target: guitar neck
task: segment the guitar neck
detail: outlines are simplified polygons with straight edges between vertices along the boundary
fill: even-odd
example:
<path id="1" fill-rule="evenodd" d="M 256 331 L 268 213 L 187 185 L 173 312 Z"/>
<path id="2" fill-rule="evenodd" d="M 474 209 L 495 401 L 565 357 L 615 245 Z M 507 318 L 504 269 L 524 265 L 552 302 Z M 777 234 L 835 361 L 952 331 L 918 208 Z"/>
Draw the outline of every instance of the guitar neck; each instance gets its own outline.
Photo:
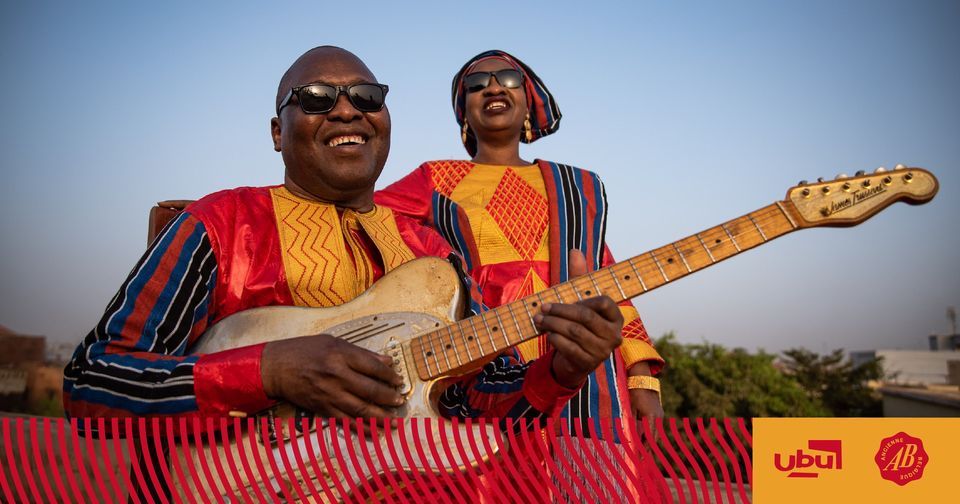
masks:
<path id="1" fill-rule="evenodd" d="M 411 348 L 417 358 L 417 373 L 423 381 L 470 367 L 474 363 L 537 336 L 539 332 L 532 320 L 544 303 L 572 303 L 598 295 L 605 295 L 618 302 L 638 296 L 797 229 L 797 216 L 790 213 L 793 208 L 788 202 L 777 202 L 728 222 L 564 283 L 481 314 L 420 336 L 413 341 Z"/>

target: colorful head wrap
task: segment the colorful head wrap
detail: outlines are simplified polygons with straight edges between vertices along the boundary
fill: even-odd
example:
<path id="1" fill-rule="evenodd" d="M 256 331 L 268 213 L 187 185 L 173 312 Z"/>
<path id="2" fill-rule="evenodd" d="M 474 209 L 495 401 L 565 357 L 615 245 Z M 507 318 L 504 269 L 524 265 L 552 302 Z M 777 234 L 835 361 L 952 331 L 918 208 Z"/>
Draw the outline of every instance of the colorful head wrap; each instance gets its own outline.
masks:
<path id="1" fill-rule="evenodd" d="M 462 129 L 465 121 L 465 109 L 466 93 L 463 87 L 463 78 L 473 66 L 482 60 L 493 58 L 501 59 L 509 63 L 522 73 L 524 77 L 524 86 L 532 130 L 532 138 L 528 142 L 524 136 L 520 134 L 520 140 L 525 143 L 531 143 L 539 138 L 554 133 L 559 127 L 561 113 L 552 95 L 536 74 L 525 64 L 518 59 L 503 51 L 497 50 L 490 50 L 479 54 L 467 61 L 454 77 L 452 84 L 452 102 L 456 119 Z M 468 129 L 467 138 L 464 144 L 469 156 L 475 156 L 477 151 L 477 140 L 473 131 Z"/>

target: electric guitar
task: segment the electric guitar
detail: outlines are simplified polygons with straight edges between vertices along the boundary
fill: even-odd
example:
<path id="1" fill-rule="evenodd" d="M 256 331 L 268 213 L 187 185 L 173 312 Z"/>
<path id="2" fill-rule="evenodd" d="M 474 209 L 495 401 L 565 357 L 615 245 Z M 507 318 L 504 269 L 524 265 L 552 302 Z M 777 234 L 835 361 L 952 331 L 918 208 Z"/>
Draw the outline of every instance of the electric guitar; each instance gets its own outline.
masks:
<path id="1" fill-rule="evenodd" d="M 236 461 L 245 454 L 259 453 L 262 464 L 295 469 L 284 481 L 262 481 L 261 475 L 248 473 L 234 484 L 249 489 L 253 486 L 279 493 L 285 484 L 287 493 L 300 482 L 313 481 L 323 492 L 319 500 L 341 500 L 378 475 L 419 472 L 442 472 L 452 468 L 467 468 L 495 454 L 496 426 L 490 424 L 440 421 L 435 405 L 447 379 L 474 370 L 499 353 L 540 334 L 532 319 L 543 303 L 570 303 L 603 294 L 618 302 L 635 297 L 794 231 L 821 226 L 844 227 L 861 223 L 898 200 L 917 205 L 931 200 L 938 191 L 938 180 L 925 169 L 899 166 L 895 169 L 808 184 L 803 182 L 787 191 L 786 198 L 706 230 L 473 317 L 459 320 L 467 294 L 462 292 L 457 273 L 445 259 L 423 258 L 404 264 L 383 277 L 366 292 L 347 304 L 332 308 L 262 307 L 233 314 L 208 330 L 193 349 L 198 354 L 322 332 L 394 358 L 394 367 L 404 380 L 400 390 L 407 402 L 396 410 L 397 417 L 433 419 L 435 427 L 405 421 L 374 436 L 351 435 L 349 429 L 319 429 L 305 434 L 280 427 L 267 433 L 273 444 L 272 453 L 257 452 L 251 437 L 238 435 L 223 446 Z M 394 455 L 363 457 L 366 462 L 338 465 L 303 463 L 304 454 L 368 454 L 388 452 Z M 469 454 L 461 450 L 435 449 L 456 440 L 474 440 Z M 400 445 L 425 447 L 419 457 L 397 456 Z M 280 405 L 265 413 L 271 416 L 290 416 L 296 410 L 289 405 Z M 235 492 L 220 483 L 214 488 L 205 487 L 197 490 L 223 495 Z M 215 463 L 207 453 L 206 468 Z M 180 491 L 191 491 L 186 485 L 178 484 Z"/>

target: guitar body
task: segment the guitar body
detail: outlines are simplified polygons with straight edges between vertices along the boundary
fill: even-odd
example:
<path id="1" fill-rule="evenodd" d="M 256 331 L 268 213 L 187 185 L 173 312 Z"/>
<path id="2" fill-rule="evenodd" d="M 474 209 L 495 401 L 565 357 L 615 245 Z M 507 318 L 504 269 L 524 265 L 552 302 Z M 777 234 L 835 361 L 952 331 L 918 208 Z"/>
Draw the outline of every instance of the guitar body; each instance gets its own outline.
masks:
<path id="1" fill-rule="evenodd" d="M 410 341 L 419 335 L 453 323 L 460 318 L 467 296 L 453 267 L 445 260 L 437 258 L 421 258 L 402 265 L 386 275 L 360 296 L 346 304 L 329 308 L 313 308 L 282 306 L 257 308 L 237 313 L 224 319 L 208 330 L 195 345 L 194 353 L 208 353 L 289 338 L 323 333 L 338 337 L 371 351 L 393 357 L 395 370 L 405 379 L 400 391 L 406 398 L 405 404 L 395 409 L 397 417 L 429 419 L 432 428 L 425 428 L 424 421 L 394 423 L 388 435 L 393 439 L 384 439 L 384 432 L 380 431 L 376 440 L 342 428 L 306 435 L 286 429 L 286 422 L 270 422 L 281 426 L 271 433 L 273 439 L 271 456 L 281 471 L 283 455 L 295 467 L 293 445 L 297 444 L 301 457 L 308 453 L 320 454 L 322 450 L 316 440 L 320 436 L 328 446 L 322 449 L 329 453 L 377 453 L 373 443 L 378 443 L 386 454 L 388 444 L 398 448 L 403 444 L 413 447 L 443 446 L 443 439 L 476 440 L 481 452 L 484 446 L 496 447 L 493 425 L 459 424 L 440 420 L 436 407 L 437 398 L 445 387 L 443 379 L 423 381 L 416 375 Z M 312 481 L 317 489 L 357 486 L 377 475 L 389 472 L 440 472 L 452 467 L 468 468 L 493 455 L 492 451 L 479 453 L 479 459 L 465 459 L 455 451 L 438 450 L 436 458 L 430 449 L 423 448 L 424 456 L 415 468 L 403 457 L 382 466 L 374 455 L 372 464 L 344 464 L 338 474 L 316 474 L 307 460 L 307 474 L 291 475 L 287 482 L 236 481 L 236 485 L 246 487 L 259 483 L 261 489 L 277 493 L 281 484 L 297 484 L 294 480 L 324 478 L 324 483 Z M 223 446 L 238 463 L 245 454 L 264 454 L 249 443 L 249 432 L 227 440 Z M 272 420 L 277 417 L 293 417 L 299 412 L 288 403 L 269 409 L 267 414 Z M 215 467 L 210 453 L 199 453 L 208 460 L 197 461 L 198 452 L 193 452 L 193 467 Z M 222 495 L 230 493 L 226 488 L 203 487 L 200 491 Z M 178 490 L 191 491 L 178 481 Z M 262 456 L 264 467 L 269 467 L 270 461 Z"/>

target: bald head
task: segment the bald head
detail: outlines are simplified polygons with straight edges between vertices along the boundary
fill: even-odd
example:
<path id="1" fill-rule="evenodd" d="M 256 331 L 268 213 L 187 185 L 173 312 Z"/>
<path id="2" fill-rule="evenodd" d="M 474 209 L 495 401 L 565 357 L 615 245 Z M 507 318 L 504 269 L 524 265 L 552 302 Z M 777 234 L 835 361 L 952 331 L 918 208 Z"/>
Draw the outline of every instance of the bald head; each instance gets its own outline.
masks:
<path id="1" fill-rule="evenodd" d="M 326 45 L 313 48 L 307 51 L 294 61 L 281 78 L 277 92 L 275 107 L 279 107 L 281 101 L 291 88 L 303 84 L 309 83 L 308 75 L 316 74 L 318 70 L 323 71 L 324 67 L 341 65 L 345 63 L 358 66 L 364 73 L 368 74 L 369 82 L 376 82 L 376 78 L 363 62 L 351 52 L 339 47 Z"/>
<path id="2" fill-rule="evenodd" d="M 377 110 L 360 110 L 355 106 L 351 97 L 342 91 L 348 87 L 360 84 L 376 84 L 377 80 L 367 66 L 354 54 L 339 47 L 323 46 L 309 50 L 298 58 L 285 73 L 280 82 L 277 95 L 277 108 L 292 88 L 313 83 L 323 84 L 341 89 L 330 108 L 322 112 L 304 111 L 299 102 L 299 96 L 291 97 L 291 105 L 277 111 L 277 117 L 271 118 L 271 133 L 275 150 L 282 154 L 285 167 L 285 186 L 299 196 L 365 211 L 373 207 L 373 192 L 376 180 L 384 166 L 389 152 L 391 127 L 389 113 L 385 105 Z"/>

